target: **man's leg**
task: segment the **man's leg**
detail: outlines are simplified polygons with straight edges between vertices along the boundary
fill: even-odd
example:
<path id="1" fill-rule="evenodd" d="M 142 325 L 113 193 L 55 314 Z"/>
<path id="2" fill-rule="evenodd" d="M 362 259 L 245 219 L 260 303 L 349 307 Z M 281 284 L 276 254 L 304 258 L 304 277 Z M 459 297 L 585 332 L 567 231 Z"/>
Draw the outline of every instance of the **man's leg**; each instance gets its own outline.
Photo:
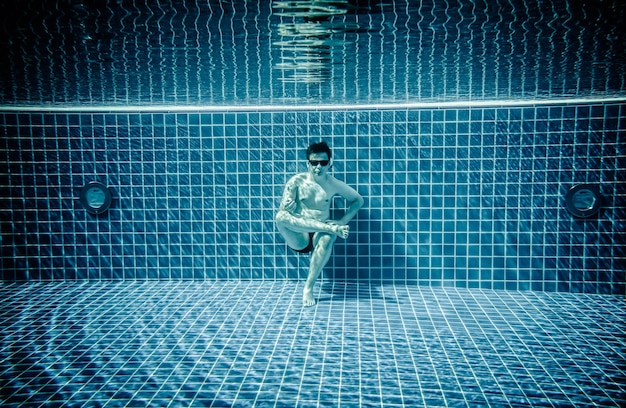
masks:
<path id="1" fill-rule="evenodd" d="M 347 238 L 349 230 L 347 226 L 342 226 L 305 218 L 295 216 L 286 211 L 279 211 L 276 216 L 276 220 L 279 231 L 286 241 L 288 246 L 295 249 L 303 249 L 308 243 L 308 233 L 313 232 L 326 233 L 344 238 Z"/>
<path id="2" fill-rule="evenodd" d="M 283 227 L 296 232 L 324 232 L 338 235 L 339 231 L 336 225 L 331 224 L 313 219 L 293 215 L 286 211 L 279 211 L 276 216 L 276 221 L 279 227 Z"/>
<path id="3" fill-rule="evenodd" d="M 304 306 L 311 306 L 315 305 L 316 301 L 312 293 L 314 285 L 322 270 L 330 258 L 335 240 L 337 236 L 323 233 L 319 233 L 315 238 L 316 240 L 314 249 L 311 256 L 308 276 L 304 286 L 303 295 L 303 302 Z"/>

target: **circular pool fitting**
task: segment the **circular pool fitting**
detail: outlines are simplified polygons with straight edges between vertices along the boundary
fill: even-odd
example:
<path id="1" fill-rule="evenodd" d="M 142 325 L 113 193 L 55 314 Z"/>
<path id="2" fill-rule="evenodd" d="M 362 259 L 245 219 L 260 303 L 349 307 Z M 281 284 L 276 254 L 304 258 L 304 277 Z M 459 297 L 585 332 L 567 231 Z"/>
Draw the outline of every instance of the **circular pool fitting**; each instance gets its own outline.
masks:
<path id="1" fill-rule="evenodd" d="M 112 201 L 112 195 L 108 187 L 101 183 L 96 181 L 92 181 L 83 187 L 81 190 L 79 199 L 84 208 L 90 213 L 95 214 L 100 214 L 108 210 Z"/>
<path id="2" fill-rule="evenodd" d="M 601 205 L 601 197 L 598 185 L 584 184 L 573 186 L 566 194 L 565 201 L 567 210 L 574 216 L 582 218 L 587 218 L 598 213 Z"/>

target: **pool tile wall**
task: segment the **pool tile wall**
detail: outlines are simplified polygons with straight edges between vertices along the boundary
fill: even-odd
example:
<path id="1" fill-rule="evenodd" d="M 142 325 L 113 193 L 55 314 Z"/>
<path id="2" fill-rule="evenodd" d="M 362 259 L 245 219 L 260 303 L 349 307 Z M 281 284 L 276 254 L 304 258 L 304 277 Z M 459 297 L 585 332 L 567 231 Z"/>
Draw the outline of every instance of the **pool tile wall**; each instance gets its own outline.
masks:
<path id="1" fill-rule="evenodd" d="M 352 224 L 350 238 L 336 243 L 334 255 L 325 271 L 325 279 L 391 282 L 431 286 L 620 294 L 625 294 L 624 241 L 624 148 L 625 106 L 621 104 L 439 109 L 210 112 L 0 112 L 0 163 L 2 280 L 9 281 L 94 280 L 149 280 L 304 279 L 309 258 L 289 251 L 272 222 L 285 182 L 291 175 L 305 170 L 304 151 L 309 143 L 323 139 L 331 144 L 335 156 L 334 175 L 356 188 L 367 201 Z M 604 200 L 600 215 L 587 219 L 576 219 L 565 210 L 564 196 L 571 187 L 581 183 L 599 184 Z M 92 180 L 109 185 L 114 197 L 111 210 L 98 216 L 85 212 L 78 200 L 81 187 Z M 337 198 L 333 205 L 339 213 L 345 204 Z"/>

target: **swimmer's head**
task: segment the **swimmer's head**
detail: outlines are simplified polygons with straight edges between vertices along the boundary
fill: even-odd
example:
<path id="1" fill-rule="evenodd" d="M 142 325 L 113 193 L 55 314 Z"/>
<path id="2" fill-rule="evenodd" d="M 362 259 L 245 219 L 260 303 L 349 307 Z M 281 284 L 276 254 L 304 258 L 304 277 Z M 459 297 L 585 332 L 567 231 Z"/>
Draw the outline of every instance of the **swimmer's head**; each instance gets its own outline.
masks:
<path id="1" fill-rule="evenodd" d="M 320 177 L 324 177 L 328 174 L 329 170 L 332 166 L 331 151 L 328 145 L 322 141 L 323 142 L 311 144 L 307 150 L 307 167 L 310 174 Z"/>
<path id="2" fill-rule="evenodd" d="M 309 160 L 311 155 L 313 154 L 326 153 L 328 157 L 328 160 L 331 160 L 332 156 L 331 150 L 327 143 L 324 141 L 320 141 L 322 142 L 311 144 L 307 149 L 307 160 Z"/>

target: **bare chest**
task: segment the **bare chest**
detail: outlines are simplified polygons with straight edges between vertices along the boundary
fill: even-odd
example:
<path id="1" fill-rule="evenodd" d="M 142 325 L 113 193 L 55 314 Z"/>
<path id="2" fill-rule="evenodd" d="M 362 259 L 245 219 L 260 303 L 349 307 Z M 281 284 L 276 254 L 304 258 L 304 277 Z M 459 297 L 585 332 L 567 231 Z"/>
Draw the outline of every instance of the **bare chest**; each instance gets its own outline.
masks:
<path id="1" fill-rule="evenodd" d="M 335 193 L 330 186 L 323 186 L 314 182 L 307 181 L 300 186 L 299 197 L 302 204 L 310 209 L 321 210 L 327 210 L 330 206 L 331 200 Z"/>

